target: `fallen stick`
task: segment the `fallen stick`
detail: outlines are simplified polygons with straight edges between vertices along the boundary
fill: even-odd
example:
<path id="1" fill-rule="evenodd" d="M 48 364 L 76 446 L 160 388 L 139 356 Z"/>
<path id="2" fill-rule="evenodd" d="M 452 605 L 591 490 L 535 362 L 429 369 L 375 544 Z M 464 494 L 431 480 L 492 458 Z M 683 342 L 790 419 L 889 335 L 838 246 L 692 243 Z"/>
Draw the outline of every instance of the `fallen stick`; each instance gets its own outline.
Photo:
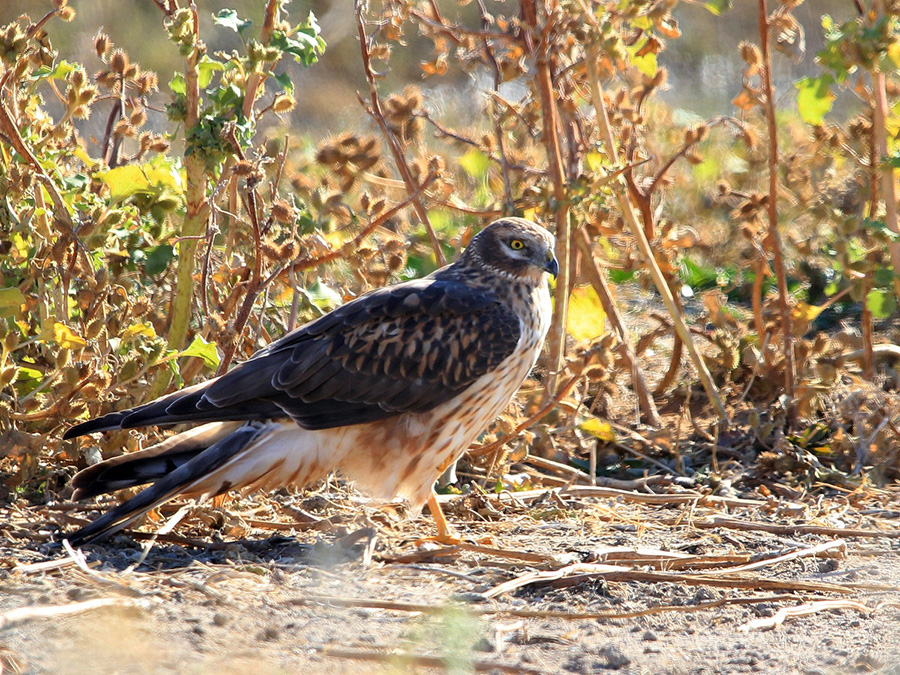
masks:
<path id="1" fill-rule="evenodd" d="M 126 607 L 135 607 L 134 603 L 129 602 L 114 598 L 100 598 L 66 605 L 50 606 L 27 606 L 8 611 L 0 616 L 0 631 L 40 618 L 57 618 L 82 613 L 109 606 Z"/>
<path id="2" fill-rule="evenodd" d="M 839 540 L 832 540 L 813 547 L 794 551 L 790 553 L 775 557 L 761 560 L 734 567 L 728 567 L 715 570 L 711 570 L 705 573 L 707 575 L 712 575 L 744 572 L 779 563 L 806 557 L 813 557 L 837 548 L 846 551 L 846 543 Z"/>
<path id="3" fill-rule="evenodd" d="M 765 629 L 774 629 L 778 627 L 790 618 L 810 615 L 822 611 L 827 611 L 837 609 L 852 609 L 864 614 L 870 614 L 876 610 L 859 602 L 847 600 L 825 600 L 811 602 L 796 606 L 782 608 L 772 616 L 752 620 L 742 625 L 737 629 L 746 633 L 752 630 Z"/>
<path id="4" fill-rule="evenodd" d="M 553 583 L 559 587 L 561 581 L 566 586 L 575 584 L 592 579 L 603 579 L 609 581 L 628 581 L 669 582 L 684 585 L 798 591 L 847 594 L 854 591 L 841 585 L 818 582 L 802 581 L 786 581 L 770 579 L 736 578 L 717 577 L 708 574 L 696 575 L 641 571 L 628 569 L 620 566 L 599 564 L 577 563 L 554 570 L 528 573 L 502 583 L 480 594 L 483 599 L 490 599 L 513 590 L 537 583 Z"/>
<path id="5" fill-rule="evenodd" d="M 722 528 L 749 531 L 758 531 L 789 536 L 801 534 L 815 534 L 836 537 L 884 538 L 895 539 L 900 538 L 900 530 L 889 530 L 883 531 L 808 525 L 780 525 L 742 521 L 726 518 L 715 517 L 702 520 L 691 521 L 692 526 L 699 529 L 709 529 Z"/>
<path id="6" fill-rule="evenodd" d="M 568 612 L 549 610 L 533 610 L 509 608 L 489 608 L 460 605 L 452 605 L 476 616 L 487 616 L 500 615 L 524 618 L 560 619 L 565 620 L 621 620 L 669 612 L 684 613 L 707 610 L 729 605 L 737 605 L 800 600 L 798 596 L 790 594 L 749 597 L 721 598 L 717 600 L 693 605 L 667 605 L 626 612 Z M 301 598 L 290 599 L 285 603 L 296 606 L 312 606 L 325 605 L 342 608 L 362 608 L 430 615 L 444 613 L 449 605 L 431 605 L 370 599 L 329 596 L 306 596 Z"/>
<path id="7" fill-rule="evenodd" d="M 440 656 L 417 655 L 396 651 L 385 647 L 384 651 L 364 650 L 356 650 L 341 648 L 334 648 L 325 646 L 319 650 L 322 655 L 339 658 L 370 661 L 388 664 L 401 670 L 407 670 L 403 667 L 414 666 L 420 668 L 432 668 L 444 671 L 448 669 L 447 659 Z M 473 660 L 465 665 L 475 672 L 492 672 L 507 673 L 515 675 L 542 675 L 545 671 L 519 666 L 514 666 L 487 660 Z"/>

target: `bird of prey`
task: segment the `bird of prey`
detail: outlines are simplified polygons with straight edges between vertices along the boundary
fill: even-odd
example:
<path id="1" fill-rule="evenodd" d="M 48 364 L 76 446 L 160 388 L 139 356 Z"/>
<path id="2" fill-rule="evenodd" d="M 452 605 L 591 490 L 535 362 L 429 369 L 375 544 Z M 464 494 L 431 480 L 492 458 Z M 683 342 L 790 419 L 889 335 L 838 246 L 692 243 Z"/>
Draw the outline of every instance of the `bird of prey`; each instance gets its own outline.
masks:
<path id="1" fill-rule="evenodd" d="M 427 501 L 438 528 L 438 540 L 454 539 L 432 490 L 435 479 L 465 451 L 482 429 L 506 407 L 539 355 L 551 319 L 551 304 L 545 274 L 558 274 L 552 234 L 528 220 L 510 217 L 496 221 L 475 236 L 457 261 L 425 277 L 374 290 L 287 334 L 221 376 L 142 405 L 78 424 L 65 431 L 65 440 L 93 432 L 203 422 L 150 448 L 103 461 L 79 472 L 72 481 L 76 500 L 150 483 L 147 488 L 67 537 L 72 545 L 80 545 L 125 528 L 143 514 L 178 495 L 205 499 L 231 491 L 308 485 L 335 470 L 375 497 L 405 496 L 417 513 Z"/>

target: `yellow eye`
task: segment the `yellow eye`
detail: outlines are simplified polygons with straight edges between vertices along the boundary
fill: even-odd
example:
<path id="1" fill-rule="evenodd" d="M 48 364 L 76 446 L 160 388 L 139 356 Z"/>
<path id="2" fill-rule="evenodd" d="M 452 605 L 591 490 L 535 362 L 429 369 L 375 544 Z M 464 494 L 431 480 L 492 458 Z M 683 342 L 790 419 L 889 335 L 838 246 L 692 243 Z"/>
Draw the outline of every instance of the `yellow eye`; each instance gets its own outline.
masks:
<path id="1" fill-rule="evenodd" d="M 520 240 L 516 239 L 513 239 L 510 243 L 510 247 L 514 250 L 520 250 L 524 248 L 525 247 L 524 243 Z"/>

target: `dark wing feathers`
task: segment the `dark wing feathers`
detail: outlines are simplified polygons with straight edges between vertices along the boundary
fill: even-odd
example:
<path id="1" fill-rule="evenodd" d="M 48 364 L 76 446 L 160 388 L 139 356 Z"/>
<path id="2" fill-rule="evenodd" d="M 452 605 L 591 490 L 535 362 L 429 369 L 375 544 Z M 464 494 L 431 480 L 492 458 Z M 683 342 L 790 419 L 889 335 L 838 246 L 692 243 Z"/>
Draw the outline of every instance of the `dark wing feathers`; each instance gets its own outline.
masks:
<path id="1" fill-rule="evenodd" d="M 181 391 L 132 410 L 112 414 L 76 426 L 66 432 L 65 438 L 102 430 L 193 421 L 250 420 L 289 416 L 306 429 L 321 429 L 373 421 L 406 412 L 424 412 L 454 397 L 480 376 L 495 368 L 516 349 L 521 328 L 518 316 L 491 293 L 456 282 L 431 278 L 406 283 L 371 292 L 292 332 L 217 379 Z"/>

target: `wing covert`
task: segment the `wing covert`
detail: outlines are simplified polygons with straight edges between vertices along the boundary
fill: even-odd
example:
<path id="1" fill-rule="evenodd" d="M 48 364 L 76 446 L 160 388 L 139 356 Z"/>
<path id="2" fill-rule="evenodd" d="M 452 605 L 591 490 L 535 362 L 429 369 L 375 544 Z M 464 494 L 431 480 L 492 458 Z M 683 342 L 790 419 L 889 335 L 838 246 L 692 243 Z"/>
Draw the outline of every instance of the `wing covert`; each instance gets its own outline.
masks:
<path id="1" fill-rule="evenodd" d="M 406 412 L 424 412 L 454 397 L 475 380 L 495 368 L 514 351 L 522 331 L 518 316 L 490 293 L 460 283 L 430 279 L 385 288 L 362 297 L 289 334 L 214 382 L 196 405 L 198 409 L 230 408 L 262 399 L 275 404 L 305 428 L 317 429 L 367 422 Z"/>

